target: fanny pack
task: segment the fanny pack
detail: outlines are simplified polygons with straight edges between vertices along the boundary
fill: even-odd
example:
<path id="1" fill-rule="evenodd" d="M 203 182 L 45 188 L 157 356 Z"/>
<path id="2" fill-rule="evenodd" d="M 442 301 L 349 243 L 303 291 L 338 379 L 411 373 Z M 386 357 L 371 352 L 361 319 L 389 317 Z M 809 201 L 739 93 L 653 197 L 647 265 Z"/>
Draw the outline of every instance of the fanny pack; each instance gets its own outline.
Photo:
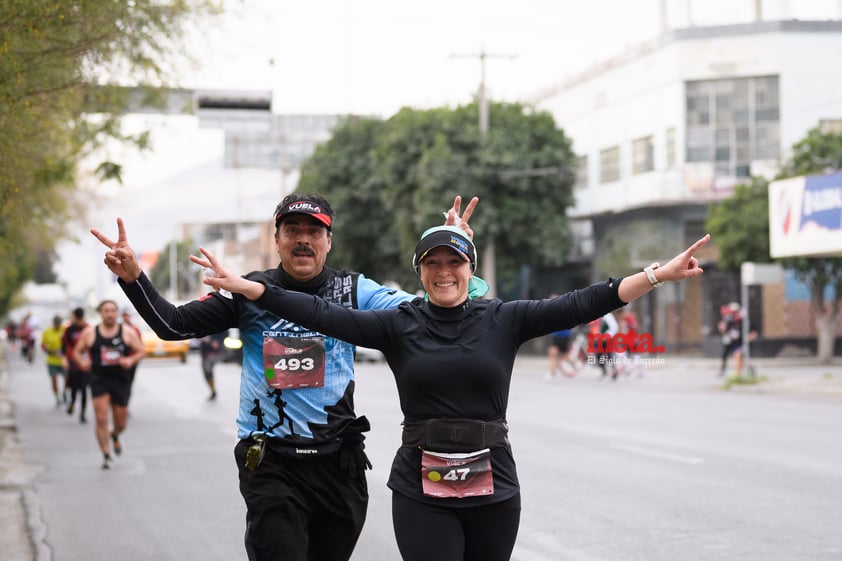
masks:
<path id="1" fill-rule="evenodd" d="M 418 447 L 423 449 L 446 453 L 471 452 L 487 448 L 499 448 L 508 446 L 508 427 L 505 419 L 486 421 L 471 419 L 451 419 L 446 418 L 407 422 L 403 422 L 402 445 L 408 447 Z"/>

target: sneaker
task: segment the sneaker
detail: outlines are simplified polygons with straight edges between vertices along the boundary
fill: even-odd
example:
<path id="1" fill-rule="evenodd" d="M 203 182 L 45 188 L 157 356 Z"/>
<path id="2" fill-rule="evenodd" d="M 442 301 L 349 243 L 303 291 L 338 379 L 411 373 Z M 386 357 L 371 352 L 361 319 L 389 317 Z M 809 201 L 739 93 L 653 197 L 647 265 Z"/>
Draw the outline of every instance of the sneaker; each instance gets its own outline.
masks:
<path id="1" fill-rule="evenodd" d="M 66 411 L 69 416 L 73 414 L 74 410 L 74 404 L 71 402 Z"/>
<path id="2" fill-rule="evenodd" d="M 214 390 L 210 395 L 208 399 L 209 401 L 213 401 L 216 399 L 217 395 L 217 394 Z"/>
<path id="3" fill-rule="evenodd" d="M 120 455 L 122 451 L 121 443 L 120 443 L 118 435 L 116 433 L 112 433 L 111 438 L 113 442 L 114 451 L 116 455 Z"/>
<path id="4" fill-rule="evenodd" d="M 105 454 L 103 458 L 103 462 L 101 466 L 101 469 L 105 470 L 110 469 L 112 460 L 111 456 L 109 454 Z"/>

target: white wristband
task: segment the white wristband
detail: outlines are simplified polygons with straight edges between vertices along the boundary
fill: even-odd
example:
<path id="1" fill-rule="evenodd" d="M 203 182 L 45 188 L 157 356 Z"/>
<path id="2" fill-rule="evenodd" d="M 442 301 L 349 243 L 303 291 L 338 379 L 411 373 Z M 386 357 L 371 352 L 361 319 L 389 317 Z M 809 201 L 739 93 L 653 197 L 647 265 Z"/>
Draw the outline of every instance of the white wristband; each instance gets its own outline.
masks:
<path id="1" fill-rule="evenodd" d="M 645 268 L 643 270 L 648 280 L 652 287 L 658 287 L 664 284 L 664 281 L 659 281 L 656 276 L 654 271 L 661 266 L 656 262 Z"/>

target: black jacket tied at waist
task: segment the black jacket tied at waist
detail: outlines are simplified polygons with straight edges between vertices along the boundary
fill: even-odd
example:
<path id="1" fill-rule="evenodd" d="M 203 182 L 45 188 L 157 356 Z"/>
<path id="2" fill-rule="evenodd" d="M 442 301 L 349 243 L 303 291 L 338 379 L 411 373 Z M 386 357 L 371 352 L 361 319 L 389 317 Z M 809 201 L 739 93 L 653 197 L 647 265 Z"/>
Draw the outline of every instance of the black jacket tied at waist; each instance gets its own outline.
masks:
<path id="1" fill-rule="evenodd" d="M 426 450 L 449 453 L 477 451 L 486 448 L 498 448 L 508 446 L 508 427 L 505 419 L 486 421 L 471 419 L 454 419 L 444 418 L 421 421 L 403 422 L 402 446 L 413 447 L 419 447 Z"/>

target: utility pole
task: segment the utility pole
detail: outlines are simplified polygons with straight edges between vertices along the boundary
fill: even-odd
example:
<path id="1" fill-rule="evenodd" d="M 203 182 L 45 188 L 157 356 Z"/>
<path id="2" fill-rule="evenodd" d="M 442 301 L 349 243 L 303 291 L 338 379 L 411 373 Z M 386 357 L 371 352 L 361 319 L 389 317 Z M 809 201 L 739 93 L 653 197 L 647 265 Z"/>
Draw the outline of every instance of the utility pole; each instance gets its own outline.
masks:
<path id="1" fill-rule="evenodd" d="M 169 265 L 170 297 L 171 301 L 178 301 L 177 285 L 178 283 L 177 260 L 177 253 L 176 230 L 174 230 L 172 240 L 169 247 Z"/>
<path id="2" fill-rule="evenodd" d="M 493 54 L 487 53 L 482 48 L 479 53 L 467 54 L 452 54 L 449 58 L 479 58 L 481 69 L 480 83 L 478 88 L 479 126 L 480 140 L 484 145 L 489 129 L 489 112 L 486 88 L 486 76 L 485 63 L 487 58 L 495 58 L 514 59 L 518 55 Z M 482 259 L 481 267 L 483 278 L 489 285 L 488 298 L 496 298 L 496 256 L 494 235 L 489 232 L 486 240 L 484 240 L 485 246 Z"/>

